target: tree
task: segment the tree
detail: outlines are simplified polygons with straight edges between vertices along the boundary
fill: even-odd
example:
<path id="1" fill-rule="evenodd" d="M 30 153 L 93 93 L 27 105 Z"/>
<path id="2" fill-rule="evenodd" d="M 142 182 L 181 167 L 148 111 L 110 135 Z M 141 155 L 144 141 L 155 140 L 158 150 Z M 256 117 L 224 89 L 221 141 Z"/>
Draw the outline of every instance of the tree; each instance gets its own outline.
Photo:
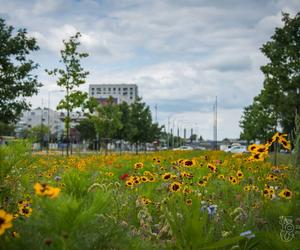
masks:
<path id="1" fill-rule="evenodd" d="M 1 135 L 6 136 L 10 136 L 14 134 L 14 130 L 15 128 L 13 125 L 4 123 L 5 122 L 0 121 L 0 137 Z"/>
<path id="2" fill-rule="evenodd" d="M 95 129 L 100 138 L 104 139 L 106 152 L 107 152 L 107 148 L 109 140 L 112 139 L 116 139 L 116 137 L 118 130 L 122 128 L 121 117 L 121 113 L 119 109 L 118 105 L 114 104 L 113 100 L 114 99 L 110 97 L 105 105 L 99 105 L 96 109 L 96 114 L 91 116 L 91 119 L 94 124 Z"/>
<path id="3" fill-rule="evenodd" d="M 264 44 L 261 49 L 262 53 L 268 58 L 269 62 L 260 68 L 265 76 L 263 87 L 260 94 L 255 99 L 253 104 L 245 108 L 244 114 L 240 123 L 243 130 L 241 137 L 250 140 L 260 137 L 263 138 L 269 133 L 265 133 L 262 137 L 262 132 L 265 123 L 267 127 L 267 132 L 274 125 L 275 130 L 280 127 L 284 133 L 292 134 L 295 128 L 295 113 L 300 114 L 300 25 L 300 13 L 296 14 L 292 19 L 289 14 L 283 13 L 282 22 L 283 20 L 283 27 L 274 29 L 276 30 L 270 41 Z M 256 132 L 261 134 L 256 136 Z M 254 128 L 256 125 L 257 129 Z"/>
<path id="4" fill-rule="evenodd" d="M 300 13 L 296 14 L 295 18 L 291 18 L 289 14 L 283 12 L 283 16 L 282 20 L 285 25 L 281 28 L 276 28 L 275 33 L 271 38 L 271 40 L 264 44 L 261 50 L 269 60 L 267 64 L 261 67 L 261 69 L 265 76 L 264 87 L 260 95 L 260 98 L 263 104 L 273 108 L 276 113 L 279 122 L 282 127 L 284 132 L 289 133 L 295 128 L 295 112 L 300 115 L 300 32 Z"/>
<path id="5" fill-rule="evenodd" d="M 197 140 L 197 135 L 196 134 L 192 134 L 190 137 L 190 141 L 192 142 Z"/>
<path id="6" fill-rule="evenodd" d="M 35 142 L 43 142 L 45 141 L 45 137 L 49 134 L 50 130 L 49 127 L 48 127 L 44 125 L 39 125 L 31 128 L 26 131 L 26 137 L 33 140 Z M 42 145 L 41 146 L 42 148 Z"/>
<path id="7" fill-rule="evenodd" d="M 248 106 L 244 108 L 244 111 L 240 122 L 240 126 L 243 130 L 241 133 L 240 138 L 245 140 L 249 143 L 252 141 L 259 140 L 263 142 L 271 138 L 274 133 L 277 124 L 275 112 L 269 107 L 262 104 L 256 100 L 253 104 Z"/>
<path id="8" fill-rule="evenodd" d="M 129 105 L 125 102 L 121 102 L 123 103 L 119 104 L 119 110 L 121 114 L 120 120 L 122 124 L 122 126 L 117 132 L 116 138 L 127 141 L 129 140 L 129 137 L 131 129 L 130 117 L 131 115 L 131 109 Z"/>
<path id="9" fill-rule="evenodd" d="M 82 140 L 83 139 L 89 141 L 91 141 L 95 139 L 96 137 L 96 133 L 94 124 L 92 120 L 87 118 L 82 120 L 81 120 L 77 126 L 76 127 L 76 128 L 79 132 Z"/>
<path id="10" fill-rule="evenodd" d="M 65 125 L 67 141 L 67 155 L 69 155 L 70 131 L 70 113 L 76 108 L 82 106 L 87 97 L 87 94 L 75 89 L 85 83 L 86 76 L 90 73 L 82 68 L 80 64 L 80 59 L 87 57 L 89 55 L 86 53 L 81 53 L 77 51 L 80 44 L 79 39 L 81 35 L 80 35 L 79 31 L 67 41 L 63 40 L 64 46 L 64 50 L 61 50 L 61 56 L 62 60 L 60 62 L 64 63 L 64 68 L 61 69 L 57 68 L 51 71 L 47 70 L 45 71 L 50 75 L 58 76 L 57 85 L 66 89 L 66 94 L 57 107 L 58 110 L 63 109 L 67 111 L 67 115 L 65 121 Z"/>
<path id="11" fill-rule="evenodd" d="M 131 128 L 129 136 L 129 141 L 133 144 L 135 144 L 136 152 L 137 154 L 140 143 L 146 143 L 148 139 L 150 130 L 151 130 L 152 120 L 151 112 L 149 107 L 143 102 L 141 98 L 137 98 L 130 106 L 131 110 L 130 117 L 130 124 Z"/>
<path id="12" fill-rule="evenodd" d="M 13 34 L 14 28 L 11 26 L 7 26 L 4 20 L 0 18 L 0 97 L 0 119 L 2 122 L 7 124 L 16 122 L 24 110 L 29 110 L 30 106 L 31 106 L 26 99 L 26 97 L 30 97 L 38 92 L 38 88 L 42 86 L 37 80 L 37 76 L 31 73 L 39 66 L 27 57 L 30 53 L 39 49 L 35 39 L 27 36 L 27 32 L 26 29 L 19 29 L 14 36 Z"/>

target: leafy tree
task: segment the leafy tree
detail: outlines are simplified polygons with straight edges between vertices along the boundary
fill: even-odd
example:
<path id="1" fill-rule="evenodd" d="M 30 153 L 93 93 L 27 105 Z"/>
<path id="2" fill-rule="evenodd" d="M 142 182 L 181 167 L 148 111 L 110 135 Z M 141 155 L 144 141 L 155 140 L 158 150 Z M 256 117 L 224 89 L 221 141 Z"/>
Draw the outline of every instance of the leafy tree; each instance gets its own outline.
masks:
<path id="1" fill-rule="evenodd" d="M 80 132 L 81 139 L 88 140 L 86 141 L 91 141 L 95 139 L 96 137 L 96 133 L 93 121 L 90 119 L 86 118 L 86 119 L 81 120 L 77 126 L 76 125 L 76 129 Z"/>
<path id="2" fill-rule="evenodd" d="M 95 129 L 100 138 L 104 139 L 106 147 L 106 151 L 107 150 L 107 146 L 110 139 L 115 139 L 117 134 L 118 130 L 122 128 L 121 117 L 121 113 L 119 109 L 118 105 L 114 104 L 113 99 L 111 98 L 110 97 L 105 105 L 99 105 L 96 109 L 96 114 L 91 116 L 91 120 L 94 124 Z"/>
<path id="3" fill-rule="evenodd" d="M 271 38 L 271 40 L 264 44 L 261 50 L 269 60 L 267 64 L 261 67 L 261 69 L 265 76 L 264 87 L 260 95 L 260 98 L 263 104 L 273 108 L 283 129 L 284 132 L 291 133 L 295 126 L 295 112 L 300 113 L 300 48 L 300 12 L 292 19 L 288 13 L 283 13 L 283 17 L 282 20 L 285 25 L 281 28 L 276 28 L 275 33 Z"/>
<path id="4" fill-rule="evenodd" d="M 32 139 L 35 142 L 42 142 L 46 141 L 44 140 L 45 138 L 49 133 L 50 132 L 49 127 L 48 127 L 43 124 L 44 125 L 41 125 L 35 126 L 31 128 L 26 131 L 26 138 Z"/>
<path id="5" fill-rule="evenodd" d="M 122 126 L 117 132 L 116 138 L 123 140 L 128 141 L 129 139 L 131 128 L 130 118 L 131 116 L 131 107 L 125 102 L 121 102 L 123 103 L 119 104 L 119 110 L 121 114 L 120 120 L 122 124 Z"/>
<path id="6" fill-rule="evenodd" d="M 248 143 L 255 140 L 265 141 L 271 137 L 274 133 L 277 122 L 275 112 L 271 110 L 271 108 L 267 106 L 262 105 L 259 101 L 254 101 L 254 103 L 244 108 L 244 111 L 240 122 L 240 126 L 243 130 L 239 138 L 246 140 Z"/>
<path id="7" fill-rule="evenodd" d="M 1 121 L 0 122 L 0 135 L 9 136 L 13 135 L 14 134 L 14 130 L 15 128 L 13 125 L 7 124 Z"/>
<path id="8" fill-rule="evenodd" d="M 190 137 L 190 141 L 192 142 L 197 140 L 197 135 L 196 134 L 192 134 Z"/>
<path id="9" fill-rule="evenodd" d="M 292 19 L 289 14 L 283 12 L 283 27 L 274 29 L 276 30 L 270 41 L 264 44 L 261 49 L 262 53 L 268 58 L 269 62 L 260 68 L 265 76 L 263 88 L 258 96 L 254 100 L 253 104 L 245 108 L 243 116 L 240 125 L 243 130 L 241 137 L 248 140 L 259 139 L 265 139 L 269 134 L 272 126 L 276 131 L 278 127 L 282 128 L 283 132 L 290 134 L 294 131 L 295 125 L 295 113 L 300 114 L 300 37 L 300 13 L 296 14 Z"/>
<path id="10" fill-rule="evenodd" d="M 38 92 L 38 88 L 42 86 L 37 80 L 37 76 L 32 74 L 32 71 L 39 66 L 27 57 L 30 53 L 39 49 L 35 39 L 27 36 L 27 32 L 26 29 L 19 29 L 14 36 L 13 34 L 14 28 L 11 26 L 7 26 L 4 20 L 0 18 L 0 97 L 0 119 L 2 122 L 7 124 L 16 122 L 24 110 L 29 110 L 30 106 L 31 106 L 26 99 L 26 97 L 30 97 Z"/>
<path id="11" fill-rule="evenodd" d="M 78 52 L 78 48 L 80 44 L 79 39 L 81 35 L 77 32 L 76 35 L 71 37 L 68 41 L 63 40 L 64 48 L 61 52 L 61 56 L 62 60 L 60 62 L 64 63 L 64 68 L 56 68 L 50 71 L 46 70 L 49 75 L 53 75 L 58 77 L 57 84 L 59 86 L 65 88 L 66 92 L 64 99 L 62 99 L 57 107 L 58 110 L 63 109 L 67 111 L 67 115 L 65 120 L 65 124 L 67 139 L 67 156 L 69 153 L 70 131 L 70 113 L 76 108 L 81 107 L 87 98 L 87 94 L 75 89 L 85 83 L 86 76 L 90 73 L 82 68 L 80 64 L 80 60 L 88 56 L 88 53 L 82 53 Z"/>
<path id="12" fill-rule="evenodd" d="M 152 124 L 152 118 L 150 108 L 143 102 L 142 102 L 141 98 L 137 98 L 134 103 L 130 104 L 131 109 L 130 118 L 130 126 L 131 128 L 129 136 L 129 141 L 133 144 L 135 144 L 136 149 L 136 153 L 138 153 L 138 148 L 140 144 L 141 143 L 145 143 L 148 141 L 151 128 Z"/>

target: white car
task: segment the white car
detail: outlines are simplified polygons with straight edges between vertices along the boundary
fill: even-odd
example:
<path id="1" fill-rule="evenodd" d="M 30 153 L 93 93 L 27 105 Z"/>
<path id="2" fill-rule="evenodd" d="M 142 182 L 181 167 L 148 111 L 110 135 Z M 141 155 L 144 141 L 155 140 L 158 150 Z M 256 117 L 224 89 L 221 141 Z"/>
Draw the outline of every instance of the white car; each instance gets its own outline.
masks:
<path id="1" fill-rule="evenodd" d="M 193 147 L 189 146 L 181 146 L 177 148 L 173 148 L 173 150 L 193 150 Z"/>
<path id="2" fill-rule="evenodd" d="M 236 153 L 247 153 L 248 151 L 246 146 L 233 146 L 233 147 L 226 149 L 225 152 Z"/>

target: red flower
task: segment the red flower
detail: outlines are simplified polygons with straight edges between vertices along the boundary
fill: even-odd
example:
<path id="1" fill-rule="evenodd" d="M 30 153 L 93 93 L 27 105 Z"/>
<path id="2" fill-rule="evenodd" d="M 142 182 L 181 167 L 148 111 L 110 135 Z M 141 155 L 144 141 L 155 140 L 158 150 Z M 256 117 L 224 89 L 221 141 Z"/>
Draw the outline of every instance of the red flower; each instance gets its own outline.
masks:
<path id="1" fill-rule="evenodd" d="M 126 180 L 127 178 L 128 176 L 129 178 L 129 174 L 127 173 L 124 174 L 119 177 L 121 181 L 122 180 Z"/>

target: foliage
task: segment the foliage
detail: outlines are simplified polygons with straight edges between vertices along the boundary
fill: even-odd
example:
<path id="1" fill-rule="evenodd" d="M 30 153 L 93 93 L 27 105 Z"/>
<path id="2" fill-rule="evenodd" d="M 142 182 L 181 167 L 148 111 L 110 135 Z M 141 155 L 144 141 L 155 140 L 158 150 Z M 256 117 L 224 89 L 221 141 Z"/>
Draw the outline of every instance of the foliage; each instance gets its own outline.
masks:
<path id="1" fill-rule="evenodd" d="M 162 128 L 163 127 L 158 127 L 158 124 L 154 124 L 152 123 L 152 119 L 151 112 L 148 106 L 143 102 L 142 102 L 141 98 L 137 98 L 135 102 L 131 104 L 130 108 L 130 129 L 129 134 L 128 136 L 131 143 L 136 145 L 136 149 L 138 153 L 138 145 L 141 143 L 151 142 L 159 138 Z"/>
<path id="2" fill-rule="evenodd" d="M 82 120 L 80 120 L 80 121 L 76 128 L 80 133 L 81 139 L 89 141 L 91 141 L 96 138 L 96 133 L 93 121 L 90 119 L 86 118 Z"/>
<path id="3" fill-rule="evenodd" d="M 241 126 L 244 130 L 241 136 L 249 140 L 256 139 L 254 130 L 259 130 L 263 128 L 259 125 L 266 122 L 268 128 L 273 126 L 274 120 L 276 125 L 280 125 L 285 133 L 291 134 L 295 126 L 295 112 L 300 113 L 300 83 L 299 79 L 300 67 L 299 61 L 300 57 L 299 46 L 300 48 L 300 13 L 297 13 L 293 19 L 288 13 L 283 13 L 283 27 L 274 29 L 276 30 L 270 41 L 264 44 L 261 49 L 262 53 L 270 60 L 267 64 L 261 67 L 261 69 L 265 76 L 263 88 L 260 94 L 254 100 L 253 104 L 245 108 L 244 115 L 241 122 Z M 261 137 L 267 137 L 268 129 L 260 136 Z M 272 117 L 268 116 L 272 113 Z"/>
<path id="4" fill-rule="evenodd" d="M 240 122 L 240 126 L 243 130 L 241 133 L 240 138 L 245 140 L 249 143 L 251 141 L 257 140 L 264 141 L 271 137 L 275 130 L 276 126 L 276 118 L 274 113 L 269 107 L 265 107 L 262 103 L 258 101 L 254 101 L 254 103 L 244 108 L 244 112 Z"/>
<path id="5" fill-rule="evenodd" d="M 35 126 L 31 128 L 26 131 L 25 136 L 26 138 L 30 139 L 35 142 L 39 142 L 44 141 L 44 138 L 48 136 L 50 131 L 49 127 L 43 124 L 41 125 Z"/>
<path id="6" fill-rule="evenodd" d="M 300 201 L 299 197 L 300 185 L 294 169 L 291 165 L 273 166 L 266 158 L 258 161 L 249 161 L 249 155 L 235 155 L 219 151 L 167 151 L 137 155 L 132 154 L 88 155 L 65 157 L 57 155 L 34 155 L 6 150 L 1 165 L 13 166 L 1 181 L 2 187 L 6 190 L 0 205 L 7 213 L 15 215 L 12 228 L 8 228 L 0 237 L 0 249 L 161 249 L 296 249 L 299 244 L 297 236 L 286 243 L 280 232 L 286 228 L 279 223 L 282 216 L 289 216 L 294 226 L 299 222 Z M 61 190 L 56 198 L 41 195 L 33 187 L 37 182 Z M 283 143 L 284 134 L 275 134 L 270 142 L 278 141 Z M 265 155 L 269 152 L 262 152 L 262 145 L 256 145 L 254 150 Z M 11 159 L 10 154 L 16 154 Z M 22 210 L 29 211 L 27 215 Z"/>
<path id="7" fill-rule="evenodd" d="M 10 136 L 14 134 L 14 130 L 16 128 L 12 125 L 4 123 L 5 122 L 0 121 L 0 135 Z"/>
<path id="8" fill-rule="evenodd" d="M 26 29 L 19 29 L 14 36 L 13 34 L 14 28 L 11 26 L 7 26 L 4 20 L 0 18 L 0 39 L 1 43 L 0 50 L 0 97 L 1 95 L 0 104 L 0 118 L 1 122 L 8 124 L 16 122 L 21 114 L 25 110 L 29 110 L 30 105 L 26 99 L 26 97 L 30 97 L 38 92 L 38 88 L 42 86 L 38 81 L 36 76 L 31 73 L 39 66 L 32 61 L 32 60 L 28 58 L 28 54 L 39 49 L 34 38 L 28 37 Z"/>
<path id="9" fill-rule="evenodd" d="M 114 138 L 118 130 L 122 128 L 121 118 L 121 114 L 117 105 L 115 105 L 112 98 L 109 98 L 106 104 L 104 105 L 99 105 L 96 109 L 96 114 L 90 117 L 93 122 L 95 127 L 96 131 L 100 138 L 106 139 L 110 139 Z"/>
<path id="10" fill-rule="evenodd" d="M 64 98 L 58 103 L 57 109 L 64 109 L 67 111 L 67 115 L 65 119 L 65 125 L 67 136 L 67 155 L 69 152 L 69 145 L 70 123 L 70 113 L 76 108 L 81 107 L 87 98 L 87 94 L 75 89 L 85 83 L 85 78 L 90 73 L 86 71 L 81 67 L 80 62 L 81 59 L 86 57 L 89 55 L 86 53 L 82 53 L 78 52 L 78 48 L 80 44 L 79 39 L 81 35 L 77 32 L 74 37 L 72 35 L 68 41 L 63 40 L 64 46 L 64 50 L 61 50 L 61 61 L 64 65 L 65 69 L 61 68 L 56 68 L 50 71 L 46 70 L 49 75 L 58 76 L 57 85 L 66 89 L 66 94 Z"/>
<path id="11" fill-rule="evenodd" d="M 13 141 L 9 142 L 9 144 L 4 146 L 4 145 L 0 146 L 0 208 L 3 203 L 4 198 L 8 196 L 10 196 L 9 195 L 11 191 L 5 184 L 5 178 L 10 175 L 14 173 L 17 173 L 19 168 L 22 168 L 23 166 L 24 161 L 29 157 L 29 153 L 31 145 L 32 144 L 28 141 L 25 140 L 21 141 Z"/>

